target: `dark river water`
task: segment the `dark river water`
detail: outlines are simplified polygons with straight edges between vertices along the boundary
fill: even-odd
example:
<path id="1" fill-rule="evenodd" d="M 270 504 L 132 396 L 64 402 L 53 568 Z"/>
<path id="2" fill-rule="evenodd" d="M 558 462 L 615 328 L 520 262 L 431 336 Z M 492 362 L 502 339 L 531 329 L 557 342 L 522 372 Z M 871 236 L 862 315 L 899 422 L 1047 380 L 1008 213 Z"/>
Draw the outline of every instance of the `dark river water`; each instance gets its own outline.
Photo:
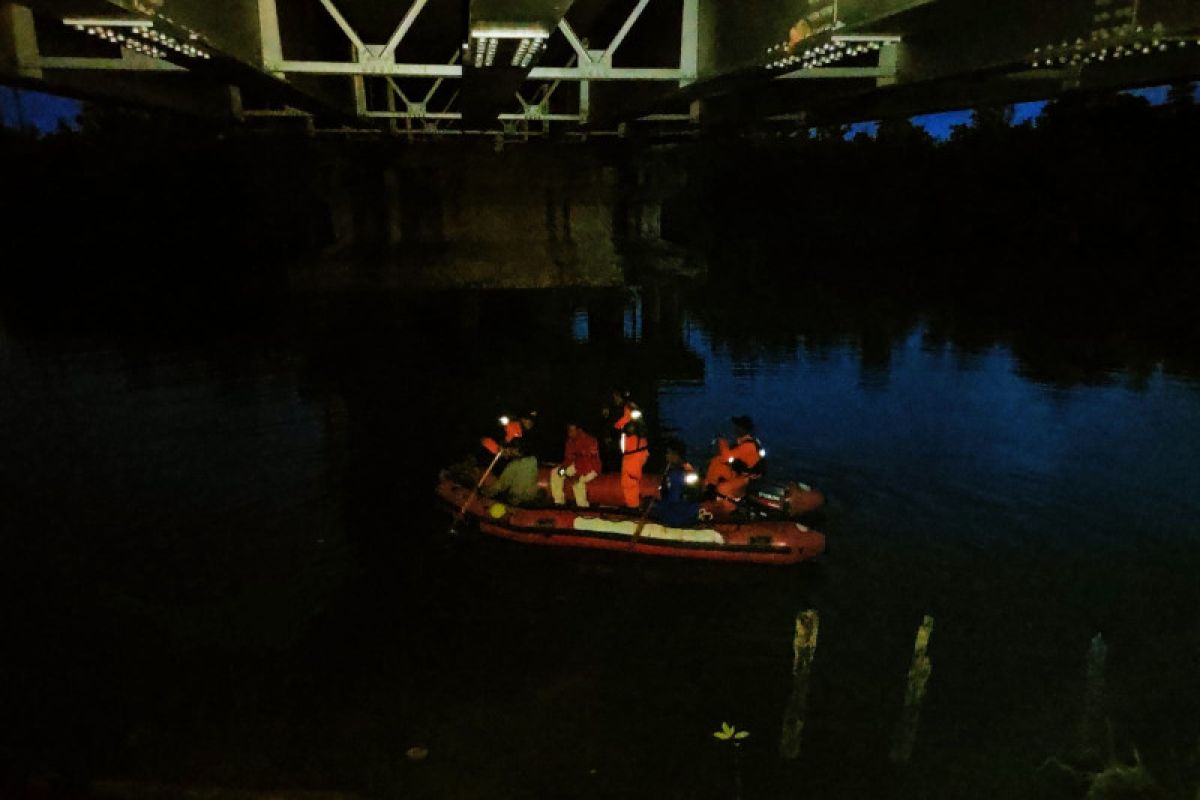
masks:
<path id="1" fill-rule="evenodd" d="M 1110 720 L 1115 759 L 1133 764 L 1133 749 L 1168 795 L 1193 796 L 1200 729 L 1200 384 L 1170 354 L 1108 325 L 1030 326 L 1022 308 L 951 318 L 920 303 L 787 290 L 754 295 L 646 280 L 639 289 L 326 293 L 234 308 L 8 309 L 0 323 L 0 459 L 4 654 L 0 661 L 0 761 L 10 788 L 32 773 L 70 787 L 101 779 L 254 789 L 328 789 L 377 798 L 717 798 L 744 797 L 1082 797 L 1087 788 L 1047 759 L 1089 770 L 1085 658 L 1097 633 L 1108 647 L 1102 687 L 1092 681 L 1092 711 Z M 683 436 L 700 463 L 731 414 L 753 415 L 777 476 L 794 476 L 826 491 L 831 504 L 812 524 L 828 535 L 829 551 L 818 563 L 782 568 L 697 564 L 541 549 L 447 534 L 447 520 L 431 503 L 438 468 L 466 453 L 501 413 L 535 406 L 552 449 L 568 416 L 590 423 L 610 387 L 626 385 L 645 406 L 655 437 Z M 791 683 L 793 618 L 807 608 L 821 615 L 801 757 L 785 762 L 777 750 Z M 918 624 L 933 616 L 930 679 L 911 761 L 904 769 L 888 762 Z M 710 735 L 725 721 L 751 732 L 738 753 Z M 405 757 L 414 745 L 429 749 L 424 761 Z"/>

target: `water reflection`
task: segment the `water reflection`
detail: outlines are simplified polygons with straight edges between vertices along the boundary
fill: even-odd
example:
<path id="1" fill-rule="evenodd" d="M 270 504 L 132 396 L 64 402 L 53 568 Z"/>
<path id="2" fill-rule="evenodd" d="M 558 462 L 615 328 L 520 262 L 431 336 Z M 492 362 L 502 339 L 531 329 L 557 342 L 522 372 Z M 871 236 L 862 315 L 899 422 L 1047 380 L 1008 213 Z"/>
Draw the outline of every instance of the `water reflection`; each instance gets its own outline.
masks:
<path id="1" fill-rule="evenodd" d="M 102 764 L 272 783 L 301 761 L 311 784 L 400 794 L 442 788 L 559 789 L 597 766 L 620 791 L 700 794 L 722 777 L 700 749 L 712 725 L 733 714 L 765 745 L 746 754 L 758 796 L 794 794 L 800 785 L 834 797 L 895 794 L 877 770 L 920 616 L 935 615 L 934 677 L 915 755 L 929 781 L 911 793 L 947 796 L 957 784 L 944 763 L 970 763 L 978 775 L 1025 775 L 1059 725 L 1086 644 L 1098 629 L 1127 662 L 1124 728 L 1136 727 L 1142 753 L 1163 755 L 1196 715 L 1185 700 L 1197 634 L 1177 621 L 1200 601 L 1194 575 L 1200 564 L 1200 394 L 1185 350 L 1129 322 L 1058 322 L 1017 306 L 956 309 L 894 288 L 741 280 L 716 270 L 707 283 L 642 273 L 635 289 L 303 294 L 266 314 L 257 308 L 214 331 L 212 309 L 160 318 L 6 310 L 0 435 L 6 508 L 15 509 L 19 546 L 5 564 L 7 621 L 21 653 L 14 686 L 45 680 L 33 699 L 2 696 L 16 733 L 74 715 L 121 752 Z M 645 407 L 655 442 L 672 433 L 688 440 L 698 461 L 732 414 L 753 414 L 778 475 L 804 478 L 830 492 L 830 556 L 815 570 L 741 572 L 446 541 L 428 498 L 436 470 L 493 428 L 498 411 L 537 406 L 552 451 L 568 416 L 595 414 L 612 386 L 627 386 Z M 792 618 L 804 606 L 823 613 L 802 781 L 778 766 L 772 739 L 787 692 Z M 398 743 L 429 743 L 447 762 L 426 774 L 388 773 Z M 496 718 L 521 736 L 504 763 L 493 763 Z M 269 767 L 245 755 L 283 729 Z M 210 742 L 210 762 L 191 762 L 198 742 Z M 80 687 L 74 703 L 53 698 L 71 684 Z M 1140 665 L 1129 654 L 1149 649 L 1161 655 Z"/>

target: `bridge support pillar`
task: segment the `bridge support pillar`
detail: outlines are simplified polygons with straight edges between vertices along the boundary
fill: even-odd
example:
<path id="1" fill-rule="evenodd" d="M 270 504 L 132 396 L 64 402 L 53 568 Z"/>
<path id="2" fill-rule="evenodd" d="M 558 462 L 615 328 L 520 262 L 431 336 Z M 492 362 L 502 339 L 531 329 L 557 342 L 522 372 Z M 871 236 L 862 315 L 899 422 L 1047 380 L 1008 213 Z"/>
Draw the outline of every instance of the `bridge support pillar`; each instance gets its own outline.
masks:
<path id="1" fill-rule="evenodd" d="M 33 16 L 30 9 L 17 3 L 0 0 L 0 73 L 24 79 L 38 80 L 42 78 L 42 71 L 40 65 L 40 57 Z"/>
<path id="2" fill-rule="evenodd" d="M 284 78 L 283 72 L 278 71 L 283 60 L 282 42 L 277 11 L 276 0 L 257 0 L 259 24 L 260 58 L 263 68 L 277 77 Z"/>
<path id="3" fill-rule="evenodd" d="M 878 58 L 878 68 L 891 72 L 887 76 L 876 78 L 877 87 L 890 86 L 896 84 L 896 71 L 900 55 L 899 50 L 900 44 L 896 42 L 887 42 L 880 47 Z"/>
<path id="4" fill-rule="evenodd" d="M 699 58 L 700 14 L 700 0 L 683 0 L 680 53 L 680 67 L 682 74 L 680 81 L 680 86 L 685 86 L 695 82 L 698 76 Z"/>

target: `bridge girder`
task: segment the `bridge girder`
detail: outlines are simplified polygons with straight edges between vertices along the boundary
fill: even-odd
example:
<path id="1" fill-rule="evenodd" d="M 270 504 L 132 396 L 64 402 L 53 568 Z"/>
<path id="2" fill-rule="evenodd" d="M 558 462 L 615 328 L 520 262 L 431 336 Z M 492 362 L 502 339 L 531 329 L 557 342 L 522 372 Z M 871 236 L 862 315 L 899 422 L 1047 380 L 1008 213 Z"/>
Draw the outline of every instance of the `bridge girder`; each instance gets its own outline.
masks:
<path id="1" fill-rule="evenodd" d="M 71 93 L 114 97 L 202 113 L 275 118 L 308 117 L 311 125 L 340 130 L 388 131 L 412 136 L 470 132 L 540 134 L 561 126 L 590 135 L 619 132 L 628 124 L 695 130 L 707 122 L 733 126 L 838 122 L 1046 97 L 1068 89 L 1158 83 L 1200 78 L 1200 4 L 1162 0 L 1067 0 L 1050 13 L 1039 0 L 1006 0 L 982 5 L 966 0 L 749 0 L 735 5 L 714 0 L 536 0 L 474 0 L 466 10 L 443 0 L 412 0 L 400 7 L 363 0 L 267 0 L 0 0 L 0 79 Z M 118 43 L 111 31 L 141 20 L 159 37 L 136 50 Z M 522 37 L 508 65 L 492 64 L 485 43 L 496 49 L 497 24 Z M 1115 57 L 1100 52 L 1114 30 L 1139 45 Z M 111 21 L 102 34 L 62 24 L 81 17 Z M 1129 19 L 1101 19 L 1130 6 Z M 196 50 L 166 50 L 166 39 Z"/>

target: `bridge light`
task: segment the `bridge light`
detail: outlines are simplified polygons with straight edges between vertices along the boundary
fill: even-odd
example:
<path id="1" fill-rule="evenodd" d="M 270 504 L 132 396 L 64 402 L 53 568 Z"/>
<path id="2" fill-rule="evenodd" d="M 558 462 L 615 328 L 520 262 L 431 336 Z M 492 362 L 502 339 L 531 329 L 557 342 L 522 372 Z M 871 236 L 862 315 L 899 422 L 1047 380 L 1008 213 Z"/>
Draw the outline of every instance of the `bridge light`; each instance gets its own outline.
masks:
<path id="1" fill-rule="evenodd" d="M 549 37 L 549 31 L 543 27 L 499 24 L 482 24 L 471 29 L 471 37 L 479 39 L 520 39 L 524 38 L 545 39 Z"/>

